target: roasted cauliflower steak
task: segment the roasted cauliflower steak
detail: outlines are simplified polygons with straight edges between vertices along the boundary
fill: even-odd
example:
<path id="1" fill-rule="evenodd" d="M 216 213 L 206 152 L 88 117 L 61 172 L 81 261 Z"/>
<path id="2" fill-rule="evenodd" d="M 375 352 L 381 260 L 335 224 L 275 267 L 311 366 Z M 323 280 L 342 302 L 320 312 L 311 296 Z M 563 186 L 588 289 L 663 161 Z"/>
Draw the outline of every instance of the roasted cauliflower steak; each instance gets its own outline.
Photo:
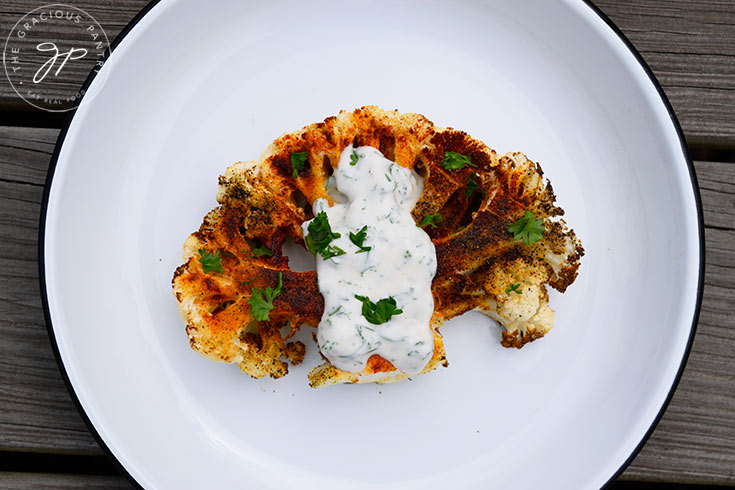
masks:
<path id="1" fill-rule="evenodd" d="M 584 251 L 576 235 L 560 217 L 565 213 L 556 204 L 551 184 L 544 177 L 540 166 L 521 153 L 499 154 L 462 131 L 437 126 L 420 114 L 405 114 L 368 105 L 278 137 L 256 161 L 237 162 L 220 175 L 217 196 L 218 206 L 206 215 L 199 229 L 184 241 L 184 263 L 173 273 L 173 291 L 192 348 L 212 360 L 235 363 L 249 376 L 279 378 L 288 373 L 288 366 L 303 362 L 306 346 L 292 338 L 301 327 L 317 328 L 325 306 L 318 288 L 316 271 L 293 271 L 282 248 L 287 239 L 304 246 L 301 223 L 314 217 L 311 206 L 320 197 L 333 204 L 326 184 L 347 145 L 374 147 L 401 166 L 414 169 L 424 180 L 424 192 L 411 213 L 418 226 L 427 215 L 439 213 L 443 220 L 426 229 L 436 248 L 437 271 L 431 287 L 435 305 L 431 325 L 435 342 L 434 354 L 422 373 L 448 365 L 439 328 L 444 321 L 472 310 L 479 310 L 502 325 L 502 346 L 518 348 L 545 335 L 553 327 L 554 313 L 548 302 L 547 285 L 563 293 L 575 279 Z M 311 370 L 308 378 L 313 388 L 342 383 L 392 382 L 409 377 L 383 358 L 373 354 L 362 373 L 343 372 L 327 362 Z M 515 239 L 507 225 L 521 219 L 528 210 L 544 222 L 543 238 L 530 244 Z M 275 298 L 267 321 L 255 321 L 248 302 L 254 290 L 275 286 L 282 280 L 281 294 Z M 441 163 L 447 151 L 469 156 L 474 166 L 446 170 Z M 219 252 L 222 272 L 205 271 L 201 260 L 202 254 Z M 294 179 L 291 153 L 308 152 L 304 169 Z M 256 253 L 265 245 L 271 255 Z"/>

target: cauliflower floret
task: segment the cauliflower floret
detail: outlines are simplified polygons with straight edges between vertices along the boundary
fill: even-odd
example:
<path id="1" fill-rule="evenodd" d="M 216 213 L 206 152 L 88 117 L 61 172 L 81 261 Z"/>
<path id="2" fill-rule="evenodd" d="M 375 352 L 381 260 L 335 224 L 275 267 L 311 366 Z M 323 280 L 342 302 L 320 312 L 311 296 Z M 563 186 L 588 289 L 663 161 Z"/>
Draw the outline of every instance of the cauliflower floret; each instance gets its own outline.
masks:
<path id="1" fill-rule="evenodd" d="M 510 262 L 494 265 L 483 287 L 489 298 L 479 307 L 482 311 L 502 325 L 505 329 L 502 341 L 502 346 L 521 348 L 524 344 L 544 336 L 553 326 L 554 314 L 548 303 L 548 295 L 544 283 L 549 279 L 550 271 L 542 261 L 520 258 Z"/>

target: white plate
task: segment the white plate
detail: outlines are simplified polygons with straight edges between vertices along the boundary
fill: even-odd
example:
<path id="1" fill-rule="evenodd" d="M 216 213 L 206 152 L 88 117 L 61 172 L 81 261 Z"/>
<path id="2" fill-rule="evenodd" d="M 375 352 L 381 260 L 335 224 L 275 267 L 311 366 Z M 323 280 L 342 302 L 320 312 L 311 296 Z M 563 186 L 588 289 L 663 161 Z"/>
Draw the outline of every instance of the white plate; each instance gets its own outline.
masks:
<path id="1" fill-rule="evenodd" d="M 658 418 L 681 372 L 696 321 L 702 265 L 701 224 L 696 186 L 675 120 L 648 72 L 626 44 L 594 9 L 582 1 L 295 1 L 206 3 L 190 1 L 156 3 L 120 41 L 103 70 L 98 95 L 82 104 L 60 138 L 55 170 L 49 181 L 41 255 L 48 319 L 60 360 L 82 409 L 108 449 L 140 485 L 150 489 L 221 488 L 380 489 L 598 488 L 622 469 Z M 520 150 L 541 163 L 587 252 L 577 281 L 565 295 L 551 294 L 557 325 L 547 337 L 520 350 L 501 348 L 499 328 L 480 314 L 469 314 L 442 327 L 451 367 L 392 386 L 363 385 L 311 390 L 305 374 L 316 361 L 315 350 L 283 380 L 251 380 L 234 366 L 214 363 L 191 351 L 169 287 L 173 271 L 180 263 L 182 242 L 214 205 L 217 177 L 230 163 L 257 157 L 276 136 L 338 112 L 369 104 L 424 114 L 439 125 L 461 128 L 501 152 Z"/>

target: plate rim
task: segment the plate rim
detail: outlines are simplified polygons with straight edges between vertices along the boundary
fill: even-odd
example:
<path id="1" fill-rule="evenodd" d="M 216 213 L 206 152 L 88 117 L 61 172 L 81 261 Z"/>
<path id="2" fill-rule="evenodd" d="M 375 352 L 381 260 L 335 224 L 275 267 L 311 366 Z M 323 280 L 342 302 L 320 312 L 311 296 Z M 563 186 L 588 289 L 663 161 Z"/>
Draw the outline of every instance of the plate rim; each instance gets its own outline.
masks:
<path id="1" fill-rule="evenodd" d="M 703 206 L 694 164 L 689 154 L 684 133 L 672 106 L 661 85 L 650 67 L 637 49 L 617 25 L 598 7 L 589 0 L 576 0 L 586 6 L 605 23 L 624 45 L 643 69 L 649 81 L 655 89 L 668 114 L 677 136 L 682 154 L 686 162 L 696 207 L 699 256 L 696 302 L 686 346 L 676 374 L 665 399 L 649 427 L 631 453 L 618 469 L 611 475 L 601 488 L 609 488 L 632 462 L 646 443 L 664 415 L 677 389 L 690 355 L 699 320 L 702 304 L 706 263 L 705 256 L 705 240 Z M 101 436 L 84 409 L 71 382 L 62 359 L 51 319 L 46 281 L 45 252 L 46 222 L 51 186 L 62 147 L 78 107 L 83 103 L 87 90 L 98 74 L 93 68 L 81 86 L 84 93 L 77 106 L 68 111 L 56 141 L 45 180 L 39 221 L 38 244 L 38 267 L 40 288 L 45 324 L 57 366 L 73 403 L 89 431 L 103 450 L 107 458 L 126 479 L 137 488 L 145 490 L 115 455 Z M 113 52 L 123 40 L 136 26 L 161 0 L 150 0 L 131 20 L 112 41 L 101 59 L 106 63 Z"/>

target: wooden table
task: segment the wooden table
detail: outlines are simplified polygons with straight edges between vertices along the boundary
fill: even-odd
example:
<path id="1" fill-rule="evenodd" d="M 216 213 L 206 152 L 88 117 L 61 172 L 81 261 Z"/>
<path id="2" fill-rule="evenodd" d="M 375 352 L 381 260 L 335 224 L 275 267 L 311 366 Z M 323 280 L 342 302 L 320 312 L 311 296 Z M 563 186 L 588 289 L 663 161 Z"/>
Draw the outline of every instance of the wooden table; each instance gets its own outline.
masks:
<path id="1" fill-rule="evenodd" d="M 645 446 L 613 488 L 650 488 L 652 482 L 662 482 L 667 489 L 672 482 L 704 485 L 735 485 L 735 0 L 597 0 L 595 4 L 621 28 L 655 72 L 680 119 L 696 169 L 703 203 L 706 232 L 706 274 L 703 306 L 691 356 L 677 391 L 665 415 Z M 0 85 L 0 331 L 0 488 L 131 488 L 131 484 L 110 463 L 81 420 L 61 378 L 47 337 L 39 290 L 37 256 L 38 221 L 46 173 L 63 116 L 34 110 L 16 95 L 5 78 Z M 68 2 L 92 14 L 113 38 L 147 4 L 146 0 L 125 0 L 107 4 L 88 0 Z M 23 14 L 47 2 L 0 0 L 0 22 L 3 38 Z M 71 71 L 66 73 L 62 83 L 79 87 L 87 73 Z"/>

